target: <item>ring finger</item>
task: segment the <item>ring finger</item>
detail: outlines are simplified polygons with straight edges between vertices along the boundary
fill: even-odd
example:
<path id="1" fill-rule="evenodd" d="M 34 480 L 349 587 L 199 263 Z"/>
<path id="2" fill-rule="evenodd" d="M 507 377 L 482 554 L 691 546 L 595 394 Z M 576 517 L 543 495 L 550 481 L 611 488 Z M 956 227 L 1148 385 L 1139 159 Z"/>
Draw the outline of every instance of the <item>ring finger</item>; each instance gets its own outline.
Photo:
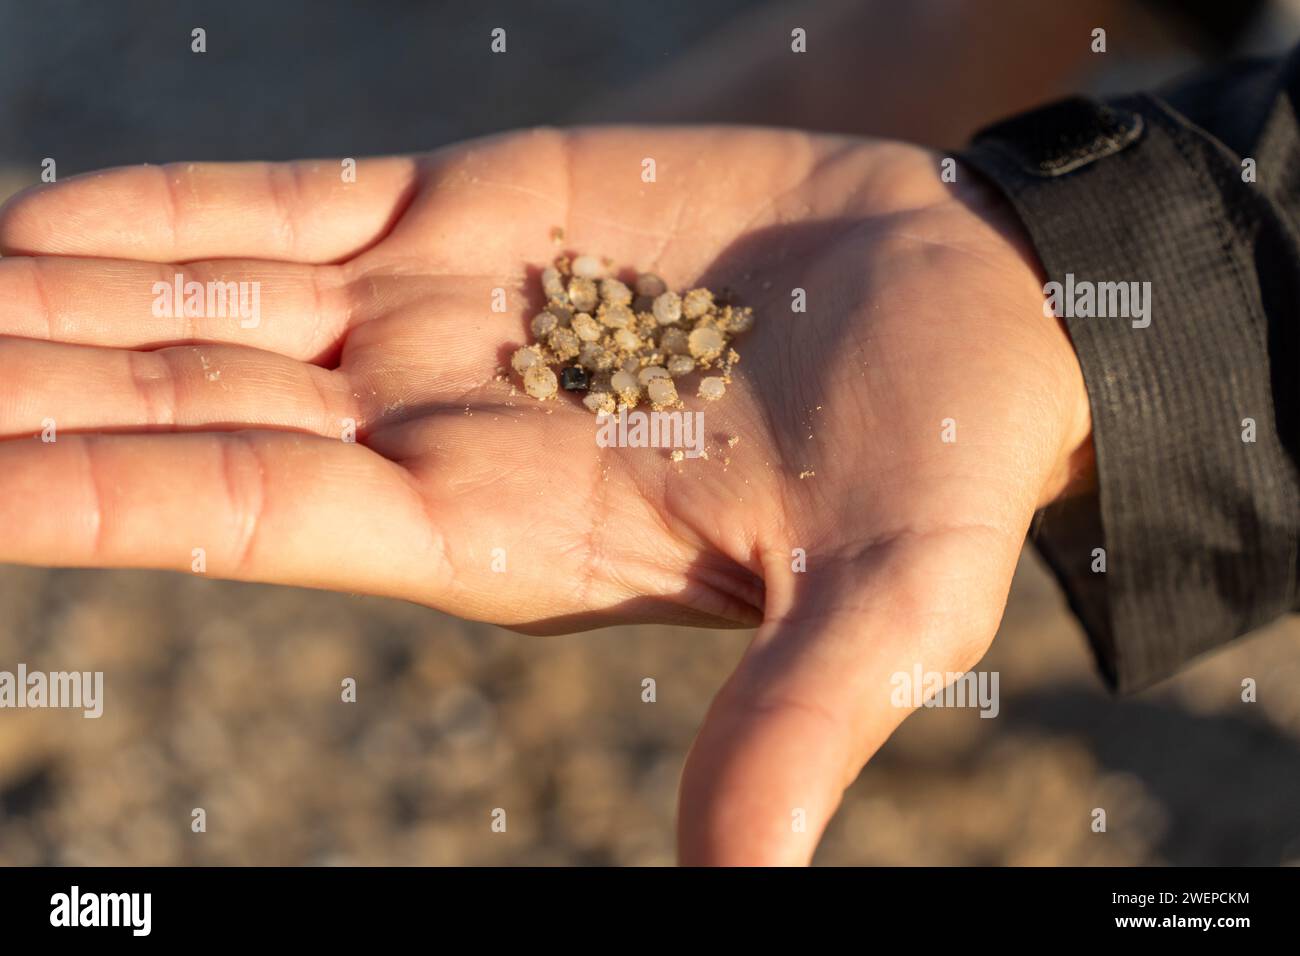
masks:
<path id="1" fill-rule="evenodd" d="M 364 409 L 345 375 L 268 352 L 231 345 L 198 345 L 165 348 L 147 352 L 0 337 L 0 439 L 41 433 L 53 424 L 57 431 L 154 431 L 219 430 L 255 427 L 294 430 L 336 438 L 344 437 L 351 421 L 359 429 L 365 422 Z"/>

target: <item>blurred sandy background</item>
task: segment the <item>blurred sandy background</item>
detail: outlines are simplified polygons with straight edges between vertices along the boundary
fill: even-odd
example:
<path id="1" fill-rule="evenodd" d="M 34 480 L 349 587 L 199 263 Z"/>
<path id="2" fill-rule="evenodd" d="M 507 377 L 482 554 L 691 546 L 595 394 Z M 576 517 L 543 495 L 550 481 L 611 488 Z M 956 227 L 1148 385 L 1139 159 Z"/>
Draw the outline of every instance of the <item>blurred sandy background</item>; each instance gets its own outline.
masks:
<path id="1" fill-rule="evenodd" d="M 68 711 L 0 711 L 0 864 L 670 864 L 676 783 L 693 731 L 749 634 L 635 626 L 557 638 L 528 638 L 397 602 L 142 572 L 52 571 L 0 566 L 0 668 L 104 670 L 106 711 L 99 721 Z M 60 176 L 118 163 L 368 154 L 413 150 L 510 126 L 584 118 L 728 118 L 795 122 L 773 98 L 772 115 L 755 117 L 742 92 L 769 74 L 760 46 L 805 19 L 814 24 L 800 94 L 818 100 L 809 124 L 954 144 L 984 120 L 1073 88 L 1114 89 L 1165 77 L 1229 47 L 1267 49 L 1297 35 L 1292 5 L 1270 5 L 1243 22 L 1198 32 L 1149 3 L 1031 4 L 1008 0 L 920 2 L 905 16 L 881 4 L 786 4 L 784 14 L 737 0 L 656 3 L 653 14 L 593 1 L 539 4 L 403 3 L 13 3 L 0 4 L 0 197 L 37 180 L 42 157 L 56 157 Z M 1025 553 L 1000 636 L 981 667 L 1001 672 L 1001 716 L 981 721 L 975 711 L 926 710 L 909 719 L 852 788 L 817 857 L 824 864 L 1300 864 L 1300 623 L 1291 619 L 1198 663 L 1153 691 L 1118 701 L 1102 690 L 1077 627 L 1032 550 Z M 870 70 L 908 68 L 811 56 L 841 16 L 870 29 L 880 49 L 901 45 L 919 76 L 878 96 Z M 1091 23 L 1108 26 L 1114 56 L 1089 61 L 1085 39 Z M 489 60 L 486 41 L 493 26 L 507 27 L 511 54 Z M 945 69 L 962 82 L 962 94 L 923 81 Z M 207 28 L 209 54 L 189 54 L 189 30 Z M 1109 832 L 1090 832 L 1091 808 L 1107 808 Z M 357 678 L 358 703 L 339 702 L 342 678 Z M 1242 678 L 1258 680 L 1259 703 L 1240 702 Z M 490 832 L 492 808 L 508 810 L 508 832 Z M 658 702 L 641 703 L 642 678 L 657 679 Z M 190 832 L 192 808 L 207 810 L 207 833 Z"/>

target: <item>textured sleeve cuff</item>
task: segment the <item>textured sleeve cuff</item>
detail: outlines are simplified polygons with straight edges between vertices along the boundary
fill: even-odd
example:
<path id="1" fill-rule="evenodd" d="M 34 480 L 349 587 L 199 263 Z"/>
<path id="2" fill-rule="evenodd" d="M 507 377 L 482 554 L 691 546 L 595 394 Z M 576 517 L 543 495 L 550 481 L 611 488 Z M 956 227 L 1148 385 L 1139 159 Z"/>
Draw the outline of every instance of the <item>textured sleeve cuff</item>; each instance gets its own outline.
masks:
<path id="1" fill-rule="evenodd" d="M 995 126 L 978 136 L 962 158 L 998 186 L 1018 211 L 1048 276 L 1048 294 L 1072 335 L 1089 395 L 1098 478 L 1096 495 L 1055 504 L 1039 517 L 1035 541 L 1065 589 L 1109 682 L 1121 690 L 1134 690 L 1166 676 L 1192 657 L 1271 620 L 1294 607 L 1300 499 L 1296 489 L 1294 383 L 1297 377 L 1298 245 L 1289 214 L 1267 190 L 1244 177 L 1242 158 L 1154 96 L 1137 96 L 1102 104 L 1072 99 Z"/>

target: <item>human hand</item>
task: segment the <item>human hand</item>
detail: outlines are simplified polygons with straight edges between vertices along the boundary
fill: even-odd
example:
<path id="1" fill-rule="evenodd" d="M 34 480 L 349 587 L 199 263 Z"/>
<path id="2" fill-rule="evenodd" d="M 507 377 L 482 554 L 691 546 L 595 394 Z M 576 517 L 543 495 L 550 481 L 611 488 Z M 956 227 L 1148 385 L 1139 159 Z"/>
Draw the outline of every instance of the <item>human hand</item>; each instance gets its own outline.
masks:
<path id="1" fill-rule="evenodd" d="M 747 129 L 613 128 L 519 133 L 450 147 L 424 157 L 362 161 L 346 185 L 336 164 L 140 167 L 94 174 L 19 195 L 0 218 L 0 332 L 0 560 L 27 564 L 187 569 L 201 547 L 209 575 L 391 595 L 537 634 L 644 620 L 711 626 L 761 626 L 740 667 L 719 694 L 688 760 L 678 835 L 683 862 L 805 863 L 847 783 L 909 711 L 890 706 L 891 673 L 968 670 L 993 638 L 1032 512 L 1061 493 L 1090 447 L 1086 394 L 1067 336 L 1042 310 L 1042 281 L 1007 212 L 976 183 L 941 184 L 935 154 L 896 144 Z M 574 400 L 538 404 L 495 378 L 540 303 L 527 274 L 555 256 L 554 226 L 564 228 L 564 246 L 664 276 L 672 287 L 730 285 L 759 321 L 737 344 L 744 358 L 724 399 L 704 409 L 711 459 L 671 463 L 662 449 L 599 449 L 594 417 Z M 151 314 L 154 282 L 187 279 L 261 282 L 261 322 L 253 329 L 232 318 L 167 319 Z M 508 291 L 510 312 L 489 310 L 494 287 Z M 657 160 L 657 183 L 641 182 L 644 156 Z M 806 290 L 808 313 L 790 311 L 793 288 Z M 33 440 L 48 419 L 57 424 L 57 442 Z M 792 809 L 805 810 L 807 832 L 791 832 Z M 341 441 L 347 418 L 357 423 L 355 444 Z M 957 441 L 941 441 L 944 419 L 954 421 Z M 792 569 L 794 548 L 806 553 L 806 572 Z"/>

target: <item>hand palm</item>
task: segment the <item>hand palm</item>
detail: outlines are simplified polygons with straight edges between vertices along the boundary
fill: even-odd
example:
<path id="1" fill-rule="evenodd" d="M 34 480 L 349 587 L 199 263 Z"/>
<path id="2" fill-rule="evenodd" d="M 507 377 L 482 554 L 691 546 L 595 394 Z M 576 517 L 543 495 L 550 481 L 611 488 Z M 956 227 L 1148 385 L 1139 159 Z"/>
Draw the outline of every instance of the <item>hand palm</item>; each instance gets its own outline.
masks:
<path id="1" fill-rule="evenodd" d="M 263 321 L 255 330 L 211 318 L 162 335 L 136 301 L 170 267 L 64 258 L 2 261 L 0 289 L 27 307 L 1 327 L 25 403 L 4 403 L 5 436 L 32 435 L 47 412 L 63 432 L 55 445 L 3 443 L 8 561 L 186 568 L 203 547 L 210 574 L 389 594 L 532 631 L 568 630 L 635 618 L 719 626 L 765 623 L 698 741 L 683 787 L 683 849 L 688 859 L 783 860 L 807 856 L 842 787 L 907 712 L 888 707 L 888 675 L 920 660 L 928 671 L 968 668 L 992 639 L 1029 515 L 1059 484 L 1061 463 L 1086 433 L 1086 418 L 1060 396 L 1078 393 L 1077 370 L 1057 327 L 1039 318 L 1040 280 L 1006 237 L 937 180 L 937 159 L 919 150 L 770 132 L 624 130 L 513 135 L 451 148 L 421 160 L 363 163 L 347 187 L 328 163 L 294 171 L 126 170 L 27 195 L 7 209 L 0 231 L 5 252 L 187 263 L 195 278 L 261 279 Z M 534 271 L 554 255 L 553 228 L 564 229 L 563 245 L 686 284 L 730 285 L 759 321 L 737 344 L 744 360 L 725 399 L 704 409 L 710 459 L 670 463 L 664 450 L 597 447 L 594 416 L 568 397 L 539 404 L 496 377 L 540 303 Z M 39 492 L 67 505 L 59 520 L 16 504 Z M 794 808 L 811 818 L 806 835 L 789 832 Z M 805 290 L 808 313 L 791 312 L 792 289 Z M 357 421 L 357 444 L 339 441 L 348 418 Z M 492 312 L 493 289 L 504 289 L 510 308 Z M 656 182 L 642 181 L 643 158 L 654 158 Z M 806 554 L 807 572 L 792 569 L 796 548 Z M 135 432 L 85 439 L 67 432 Z M 959 440 L 940 441 L 948 418 Z"/>

